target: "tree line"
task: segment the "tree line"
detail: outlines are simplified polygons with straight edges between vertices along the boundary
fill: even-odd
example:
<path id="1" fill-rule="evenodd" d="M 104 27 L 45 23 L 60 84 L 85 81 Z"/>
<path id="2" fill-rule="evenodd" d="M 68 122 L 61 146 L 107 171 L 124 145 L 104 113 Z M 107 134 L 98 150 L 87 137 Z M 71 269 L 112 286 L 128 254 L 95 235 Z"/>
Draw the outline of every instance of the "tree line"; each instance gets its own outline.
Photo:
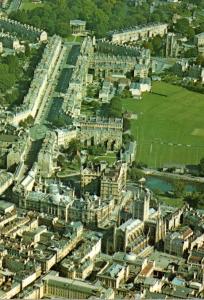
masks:
<path id="1" fill-rule="evenodd" d="M 174 12 L 171 6 L 167 6 L 165 10 L 161 7 L 155 8 L 153 12 L 150 9 L 150 5 L 152 1 L 148 1 L 140 6 L 135 7 L 132 2 L 121 0 L 44 0 L 44 4 L 43 7 L 37 7 L 32 10 L 19 10 L 10 14 L 10 17 L 19 21 L 25 23 L 47 30 L 49 34 L 58 34 L 65 38 L 70 32 L 69 20 L 74 19 L 81 19 L 87 21 L 87 29 L 94 32 L 97 37 L 104 36 L 109 30 L 115 30 L 137 25 L 144 24 L 151 22 L 166 22 L 170 20 Z"/>

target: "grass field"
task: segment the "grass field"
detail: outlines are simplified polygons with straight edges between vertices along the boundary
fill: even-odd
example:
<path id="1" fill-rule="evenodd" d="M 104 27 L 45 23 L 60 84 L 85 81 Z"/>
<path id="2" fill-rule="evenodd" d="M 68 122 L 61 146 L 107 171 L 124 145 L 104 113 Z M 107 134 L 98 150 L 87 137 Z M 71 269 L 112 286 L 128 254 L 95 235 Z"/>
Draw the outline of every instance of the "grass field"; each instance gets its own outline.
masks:
<path id="1" fill-rule="evenodd" d="M 29 10 L 31 10 L 37 7 L 43 7 L 44 4 L 42 3 L 32 3 L 32 0 L 22 0 L 22 5 L 21 3 L 20 9 Z"/>
<path id="2" fill-rule="evenodd" d="M 175 207 L 179 207 L 179 208 L 183 206 L 184 204 L 183 198 L 170 198 L 163 196 L 159 195 L 159 201 L 160 203 Z"/>
<path id="3" fill-rule="evenodd" d="M 157 167 L 165 165 L 180 164 L 197 164 L 202 156 L 204 158 L 204 95 L 192 92 L 180 87 L 162 82 L 157 82 L 153 84 L 153 93 L 145 94 L 142 100 L 128 99 L 122 100 L 123 109 L 128 111 L 137 113 L 138 119 L 131 121 L 131 130 L 133 134 L 138 142 L 137 156 L 136 157 L 138 161 L 147 163 L 149 167 Z"/>

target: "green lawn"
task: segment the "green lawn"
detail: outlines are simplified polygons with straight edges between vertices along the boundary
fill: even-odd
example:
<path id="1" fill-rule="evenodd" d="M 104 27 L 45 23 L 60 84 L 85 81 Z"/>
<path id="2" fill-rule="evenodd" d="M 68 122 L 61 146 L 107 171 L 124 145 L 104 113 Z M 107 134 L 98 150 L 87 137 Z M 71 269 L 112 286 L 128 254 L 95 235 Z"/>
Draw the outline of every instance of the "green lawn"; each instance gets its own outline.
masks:
<path id="1" fill-rule="evenodd" d="M 42 3 L 32 3 L 32 0 L 22 0 L 22 5 L 21 3 L 20 9 L 29 10 L 31 10 L 37 7 L 43 7 L 44 4 Z"/>
<path id="2" fill-rule="evenodd" d="M 107 152 L 106 154 L 98 156 L 90 156 L 88 157 L 92 160 L 102 161 L 106 161 L 109 164 L 114 164 L 114 163 L 116 160 L 116 153 L 114 152 Z"/>
<path id="3" fill-rule="evenodd" d="M 122 100 L 123 109 L 128 111 L 137 113 L 138 119 L 132 121 L 132 133 L 138 142 L 138 146 L 136 158 L 138 161 L 147 163 L 150 167 L 158 167 L 167 164 L 187 164 L 198 163 L 200 158 L 204 156 L 204 95 L 192 92 L 180 87 L 162 82 L 157 82 L 153 84 L 153 93 L 145 94 L 142 100 L 128 99 Z"/>
<path id="4" fill-rule="evenodd" d="M 80 36 L 77 36 L 69 35 L 64 39 L 68 42 L 74 42 L 81 43 L 82 42 L 84 38 Z"/>
<path id="5" fill-rule="evenodd" d="M 179 208 L 183 206 L 184 204 L 184 202 L 182 198 L 170 198 L 163 196 L 160 195 L 159 197 L 159 201 L 160 203 L 175 207 L 179 207 Z"/>

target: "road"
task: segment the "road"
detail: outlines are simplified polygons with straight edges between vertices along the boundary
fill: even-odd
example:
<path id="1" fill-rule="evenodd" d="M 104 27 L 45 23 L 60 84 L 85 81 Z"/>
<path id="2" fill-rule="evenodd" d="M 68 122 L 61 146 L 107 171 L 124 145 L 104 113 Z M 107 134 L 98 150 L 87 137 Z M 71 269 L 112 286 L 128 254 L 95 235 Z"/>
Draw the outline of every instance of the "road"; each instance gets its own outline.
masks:
<path id="1" fill-rule="evenodd" d="M 71 65 L 75 66 L 77 61 L 77 59 L 80 53 L 80 45 L 73 45 L 67 59 L 67 62 L 65 62 L 69 65 Z"/>
<path id="2" fill-rule="evenodd" d="M 64 68 L 61 73 L 60 75 L 56 89 L 57 92 L 61 93 L 65 93 L 67 90 L 68 89 L 70 80 L 72 76 L 73 70 L 73 68 Z"/>

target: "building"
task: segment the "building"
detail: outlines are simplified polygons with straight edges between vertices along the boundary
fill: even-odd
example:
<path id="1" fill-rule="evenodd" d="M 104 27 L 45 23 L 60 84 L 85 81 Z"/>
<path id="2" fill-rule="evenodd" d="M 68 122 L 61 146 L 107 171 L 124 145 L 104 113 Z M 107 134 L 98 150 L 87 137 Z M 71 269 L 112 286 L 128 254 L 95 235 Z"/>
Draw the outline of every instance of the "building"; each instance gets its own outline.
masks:
<path id="1" fill-rule="evenodd" d="M 149 66 L 146 64 L 139 64 L 139 63 L 135 65 L 134 72 L 134 77 L 139 78 L 144 78 L 148 77 L 149 71 Z"/>
<path id="2" fill-rule="evenodd" d="M 112 264 L 107 266 L 107 267 L 97 274 L 97 278 L 101 280 L 104 285 L 115 290 L 115 289 L 119 288 L 119 286 L 122 282 L 126 282 L 128 278 L 129 274 L 129 266 L 126 266 L 115 263 Z"/>
<path id="3" fill-rule="evenodd" d="M 189 227 L 185 227 L 178 231 L 168 233 L 164 240 L 164 251 L 170 254 L 176 255 L 179 256 L 183 256 L 184 252 L 184 251 L 188 249 L 190 245 L 190 238 L 192 237 L 193 233 L 193 232 Z"/>
<path id="4" fill-rule="evenodd" d="M 133 209 L 133 218 L 138 219 L 144 221 L 148 219 L 149 217 L 150 202 L 151 196 L 150 190 L 140 187 L 142 188 L 138 188 L 138 191 L 134 194 Z"/>
<path id="5" fill-rule="evenodd" d="M 179 51 L 179 47 L 176 34 L 174 33 L 170 32 L 167 34 L 166 43 L 166 57 L 177 57 Z"/>
<path id="6" fill-rule="evenodd" d="M 74 194 L 72 190 L 54 183 L 46 187 L 46 191 L 31 191 L 27 193 L 25 197 L 19 196 L 19 207 L 29 210 L 41 212 L 45 214 L 51 215 L 53 218 L 56 217 L 67 222 L 69 219 L 69 208 L 73 202 Z"/>
<path id="7" fill-rule="evenodd" d="M 47 275 L 43 278 L 44 288 L 44 295 L 48 297 L 60 297 L 70 299 L 86 299 L 92 296 L 99 298 L 102 296 L 106 299 L 114 299 L 114 293 L 112 289 L 105 289 L 101 286 L 100 285 L 98 286 L 94 284 L 92 284 L 88 282 L 77 279 L 70 279 L 57 276 L 59 275 L 55 272 L 51 272 L 51 273 Z"/>
<path id="8" fill-rule="evenodd" d="M 142 92 L 141 90 L 140 83 L 136 82 L 132 82 L 130 86 L 130 89 L 129 89 L 133 97 L 137 99 L 141 99 Z"/>
<path id="9" fill-rule="evenodd" d="M 112 167 L 106 168 L 104 173 L 102 175 L 100 185 L 101 183 L 100 190 L 100 195 L 102 199 L 105 199 L 110 197 L 114 199 L 115 201 L 119 203 L 122 197 L 123 190 L 124 192 L 126 188 L 127 170 L 127 164 L 119 161 Z"/>
<path id="10" fill-rule="evenodd" d="M 77 135 L 77 130 L 75 128 L 69 127 L 71 128 L 66 128 L 58 129 L 55 131 L 57 135 L 57 144 L 58 146 L 62 146 L 66 148 L 69 144 L 71 140 L 76 139 Z"/>
<path id="11" fill-rule="evenodd" d="M 103 170 L 106 168 L 107 164 L 106 162 L 100 162 L 100 164 L 97 164 L 89 163 L 86 165 L 81 167 L 81 173 L 80 171 L 81 179 L 81 188 L 83 193 L 87 191 L 93 194 L 99 194 L 100 186 L 100 178 Z"/>
<path id="12" fill-rule="evenodd" d="M 102 85 L 102 89 L 99 92 L 99 99 L 103 102 L 101 103 L 106 103 L 110 102 L 111 98 L 114 96 L 115 92 L 116 89 L 114 88 L 112 83 L 110 81 L 106 80 L 104 80 Z"/>
<path id="13" fill-rule="evenodd" d="M 81 141 L 85 146 L 104 145 L 105 145 L 106 149 L 109 150 L 115 150 L 119 149 L 122 145 L 123 120 L 121 118 L 117 118 L 113 119 L 111 118 L 91 117 L 90 118 L 86 117 L 85 118 L 81 117 L 79 121 L 79 129 L 80 127 L 79 137 Z"/>
<path id="14" fill-rule="evenodd" d="M 86 22 L 81 20 L 70 20 L 70 27 L 73 35 L 84 36 L 84 35 L 86 32 Z"/>
<path id="15" fill-rule="evenodd" d="M 92 273 L 94 266 L 94 261 L 97 256 L 100 255 L 101 251 L 101 234 L 96 232 L 88 232 L 84 234 L 79 246 L 77 249 L 73 250 L 70 256 L 66 257 L 60 264 L 60 274 L 64 277 L 72 279 L 78 278 L 85 279 Z"/>
<path id="16" fill-rule="evenodd" d="M 120 157 L 120 160 L 126 162 L 126 163 L 131 165 L 135 160 L 136 155 L 137 145 L 136 141 L 132 142 L 130 142 L 124 151 L 123 153 L 121 149 Z"/>
<path id="17" fill-rule="evenodd" d="M 33 80 L 32 81 L 29 90 L 27 94 L 24 98 L 22 105 L 18 107 L 15 113 L 7 111 L 0 114 L 0 119 L 1 117 L 3 123 L 8 123 L 13 125 L 18 126 L 20 122 L 25 120 L 30 116 L 35 118 L 40 109 L 41 103 L 42 105 L 42 100 L 45 95 L 48 86 L 49 80 L 51 77 L 54 69 L 57 63 L 60 58 L 60 56 L 62 49 L 62 39 L 55 35 L 48 39 L 47 43 L 41 60 L 34 72 Z M 0 25 L 2 20 L 0 19 Z"/>
<path id="18" fill-rule="evenodd" d="M 13 174 L 2 170 L 0 172 L 0 195 L 4 193 L 9 187 L 13 182 Z"/>
<path id="19" fill-rule="evenodd" d="M 1 16 L 0 19 L 0 24 L 1 30 L 5 33 L 9 33 L 7 34 L 13 35 L 18 38 L 18 39 L 23 41 L 26 40 L 34 43 L 35 42 L 46 42 L 48 38 L 47 34 L 45 31 L 26 24 L 23 24 L 19 22 L 8 18 L 3 16 Z"/>
<path id="20" fill-rule="evenodd" d="M 116 44 L 121 44 L 129 42 L 132 42 L 140 40 L 140 41 L 143 40 L 150 38 L 152 38 L 157 35 L 164 36 L 167 32 L 168 28 L 168 24 L 152 24 L 142 27 L 135 27 L 130 29 L 126 29 L 116 32 L 111 32 L 110 35 L 112 42 Z"/>
<path id="21" fill-rule="evenodd" d="M 56 160 L 58 153 L 57 141 L 57 137 L 55 132 L 48 132 L 47 131 L 46 136 L 43 142 L 42 147 L 38 155 L 38 166 L 39 172 L 41 176 L 47 178 L 47 177 L 51 177 L 53 173 L 57 166 L 56 165 Z"/>
<path id="22" fill-rule="evenodd" d="M 144 233 L 144 223 L 140 220 L 131 218 L 117 228 L 115 229 L 114 236 L 114 250 L 117 251 L 131 252 L 136 253 L 140 253 L 147 247 L 148 243 L 148 238 Z"/>
<path id="23" fill-rule="evenodd" d="M 196 35 L 195 36 L 195 42 L 198 47 L 203 46 L 204 46 L 204 32 L 201 33 Z"/>
<path id="24" fill-rule="evenodd" d="M 101 226 L 110 219 L 111 216 L 115 206 L 115 202 L 113 198 L 109 197 L 110 198 L 102 198 L 95 195 L 89 195 L 87 192 L 84 196 L 79 199 L 75 199 L 72 205 L 69 209 L 69 220 L 74 221 L 80 221 L 85 225 L 92 228 L 100 227 Z"/>
<path id="25" fill-rule="evenodd" d="M 139 82 L 140 84 L 140 89 L 142 93 L 145 92 L 150 92 L 151 90 L 151 86 L 152 88 L 151 84 L 151 80 L 148 76 L 148 78 L 141 78 Z"/>

